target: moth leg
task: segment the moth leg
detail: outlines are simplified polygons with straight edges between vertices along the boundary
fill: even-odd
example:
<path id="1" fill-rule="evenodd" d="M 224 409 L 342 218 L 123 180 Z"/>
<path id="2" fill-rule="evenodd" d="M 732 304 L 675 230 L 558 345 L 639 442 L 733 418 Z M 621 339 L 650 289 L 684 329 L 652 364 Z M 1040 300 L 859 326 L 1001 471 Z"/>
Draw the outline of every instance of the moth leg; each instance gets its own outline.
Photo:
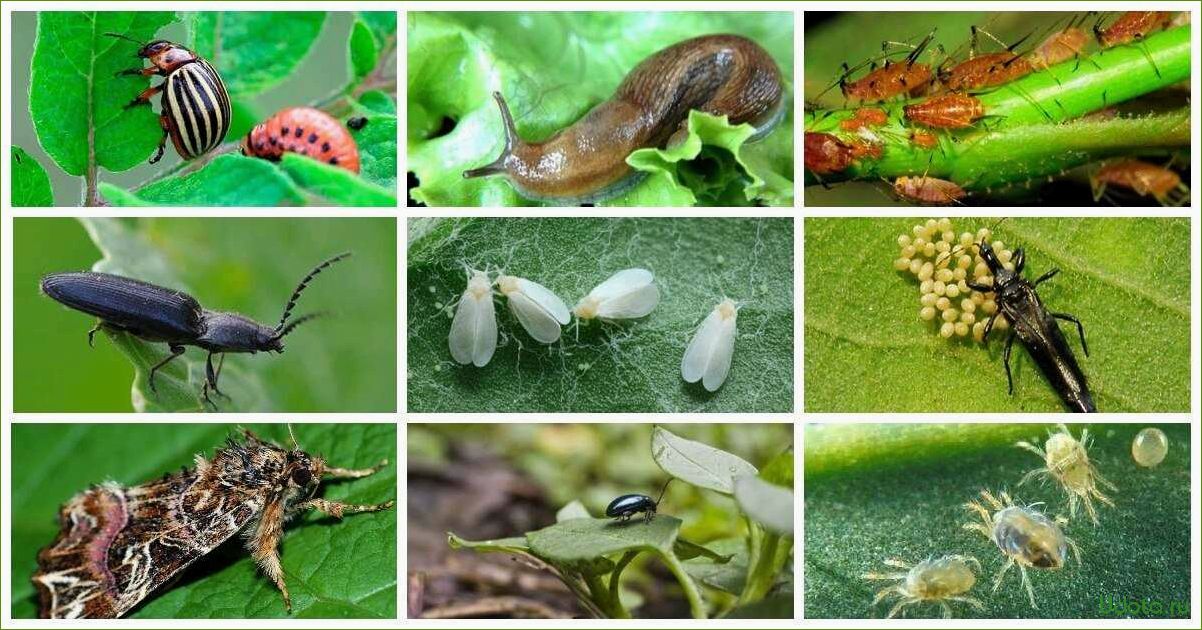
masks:
<path id="1" fill-rule="evenodd" d="M 280 591 L 287 611 L 291 614 L 292 608 L 291 597 L 285 582 L 278 550 L 286 517 L 283 501 L 272 501 L 265 506 L 257 528 L 248 543 L 252 556 L 260 568 L 275 584 Z"/>
<path id="2" fill-rule="evenodd" d="M 102 319 L 97 319 L 95 325 L 88 331 L 87 335 L 88 339 L 88 343 L 91 348 L 94 348 L 94 337 L 96 333 L 102 329 L 104 323 Z"/>
<path id="3" fill-rule="evenodd" d="M 392 508 L 395 502 L 391 500 L 378 504 L 350 504 L 318 498 L 314 498 L 304 501 L 296 506 L 295 510 L 314 509 L 336 518 L 340 519 L 346 514 L 382 511 Z"/>
<path id="4" fill-rule="evenodd" d="M 386 458 L 373 467 L 362 469 L 350 469 L 334 467 L 327 467 L 324 471 L 323 476 L 335 479 L 355 479 L 369 476 L 377 472 L 389 464 L 389 462 Z"/>
<path id="5" fill-rule="evenodd" d="M 1056 313 L 1054 312 L 1050 314 L 1056 318 L 1074 323 L 1077 327 L 1084 352 L 1087 357 L 1089 356 L 1088 348 L 1086 344 L 1082 323 L 1074 316 L 1064 313 Z"/>
<path id="6" fill-rule="evenodd" d="M 182 355 L 186 351 L 183 345 L 169 345 L 171 354 L 150 368 L 148 379 L 148 383 L 152 391 L 157 395 L 157 389 L 154 383 L 154 378 L 157 371 L 158 370 L 172 360 Z"/>
<path id="7" fill-rule="evenodd" d="M 1013 396 L 1013 384 L 1010 365 L 1010 358 L 1013 342 L 1016 334 L 1012 331 L 1010 335 L 1007 338 L 1006 344 L 1003 353 L 1003 359 L 1008 381 L 1009 394 Z"/>

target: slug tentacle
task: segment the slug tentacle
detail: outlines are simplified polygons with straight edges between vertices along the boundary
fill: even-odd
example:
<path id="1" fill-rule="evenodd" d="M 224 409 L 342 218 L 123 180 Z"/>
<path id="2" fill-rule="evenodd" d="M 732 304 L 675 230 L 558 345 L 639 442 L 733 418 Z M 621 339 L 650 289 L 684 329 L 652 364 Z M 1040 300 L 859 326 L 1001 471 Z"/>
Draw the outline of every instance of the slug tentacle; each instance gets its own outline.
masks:
<path id="1" fill-rule="evenodd" d="M 565 205 L 603 201 L 631 189 L 643 176 L 624 162 L 635 149 L 666 146 L 681 135 L 692 109 L 727 118 L 731 125 L 747 123 L 756 128 L 752 140 L 759 140 L 785 116 L 785 101 L 779 68 L 768 53 L 749 39 L 734 35 L 708 35 L 683 41 L 660 51 L 637 65 L 620 84 L 612 98 L 594 107 L 580 120 L 541 142 L 526 143 L 518 135 L 510 112 L 501 93 L 494 93 L 505 129 L 505 148 L 496 160 L 463 173 L 465 178 L 504 174 L 523 197 Z"/>

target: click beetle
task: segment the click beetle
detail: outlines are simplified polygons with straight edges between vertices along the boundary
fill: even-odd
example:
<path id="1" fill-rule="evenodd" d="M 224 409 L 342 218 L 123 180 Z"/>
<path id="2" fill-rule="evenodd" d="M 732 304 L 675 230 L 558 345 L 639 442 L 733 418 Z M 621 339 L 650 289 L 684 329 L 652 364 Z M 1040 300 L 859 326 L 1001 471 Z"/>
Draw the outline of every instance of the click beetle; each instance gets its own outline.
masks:
<path id="1" fill-rule="evenodd" d="M 144 341 L 167 343 L 171 354 L 151 367 L 148 377 L 149 386 L 156 395 L 155 373 L 173 359 L 183 354 L 187 345 L 207 350 L 206 377 L 202 391 L 205 401 L 213 405 L 208 392 L 224 395 L 217 386 L 221 362 L 214 368 L 213 355 L 219 355 L 222 362 L 225 353 L 284 352 L 283 339 L 300 325 L 322 315 L 314 312 L 288 320 L 302 292 L 316 276 L 333 264 L 350 256 L 350 251 L 325 260 L 310 271 L 293 291 L 276 326 L 268 327 L 240 314 L 206 309 L 188 293 L 117 275 L 97 272 L 74 272 L 52 273 L 43 277 L 40 284 L 42 293 L 66 306 L 97 317 L 99 321 L 88 332 L 88 344 L 94 346 L 94 334 L 103 327 L 126 332 Z"/>
<path id="2" fill-rule="evenodd" d="M 1013 384 L 1010 366 L 1010 355 L 1015 336 L 1019 339 L 1067 407 L 1073 412 L 1097 412 L 1087 385 L 1085 377 L 1071 349 L 1057 324 L 1056 319 L 1068 321 L 1076 325 L 1085 355 L 1089 355 L 1082 323 L 1074 315 L 1049 311 L 1038 297 L 1036 287 L 1056 275 L 1060 270 L 1054 267 L 1031 283 L 1022 276 L 1026 259 L 1022 247 L 1015 250 L 1013 271 L 1006 269 L 989 244 L 981 241 L 978 245 L 982 257 L 993 276 L 992 286 L 968 282 L 969 287 L 977 291 L 994 293 L 998 309 L 989 319 L 984 330 L 986 340 L 997 317 L 1004 315 L 1011 325 L 1011 331 L 1006 341 L 1003 356 L 1010 391 L 1013 395 Z"/>
<path id="3" fill-rule="evenodd" d="M 633 515 L 640 512 L 644 513 L 644 522 L 649 523 L 654 519 L 659 503 L 662 499 L 667 488 L 674 478 L 670 478 L 663 487 L 658 499 L 654 501 L 648 496 L 640 494 L 630 494 L 622 495 L 614 499 L 606 508 L 606 516 L 614 518 L 621 523 L 627 522 Z"/>

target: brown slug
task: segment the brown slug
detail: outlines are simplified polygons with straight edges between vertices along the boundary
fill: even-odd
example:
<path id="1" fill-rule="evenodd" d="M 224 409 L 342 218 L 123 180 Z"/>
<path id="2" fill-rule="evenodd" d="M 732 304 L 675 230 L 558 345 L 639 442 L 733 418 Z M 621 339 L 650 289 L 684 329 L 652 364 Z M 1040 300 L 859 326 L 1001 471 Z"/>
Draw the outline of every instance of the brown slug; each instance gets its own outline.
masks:
<path id="1" fill-rule="evenodd" d="M 764 137 L 784 117 L 785 109 L 780 69 L 768 53 L 756 43 L 739 35 L 705 35 L 674 44 L 645 59 L 627 75 L 611 98 L 590 110 L 583 118 L 544 141 L 530 144 L 519 137 L 504 97 L 497 91 L 493 95 L 499 107 L 506 135 L 503 152 L 493 163 L 463 172 L 465 179 L 503 173 L 524 198 L 563 205 L 593 203 L 617 196 L 639 183 L 645 173 L 634 171 L 624 160 L 635 150 L 648 147 L 662 147 L 685 136 L 690 109 L 727 117 L 731 125 L 749 123 L 756 129 L 748 143 Z"/>

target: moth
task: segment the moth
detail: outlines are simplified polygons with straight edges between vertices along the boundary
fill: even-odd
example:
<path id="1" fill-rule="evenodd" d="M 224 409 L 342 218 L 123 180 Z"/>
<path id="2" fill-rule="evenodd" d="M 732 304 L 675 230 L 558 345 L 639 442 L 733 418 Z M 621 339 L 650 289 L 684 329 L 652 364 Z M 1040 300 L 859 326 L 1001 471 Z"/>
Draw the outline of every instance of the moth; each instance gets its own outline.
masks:
<path id="1" fill-rule="evenodd" d="M 353 513 L 381 511 L 393 507 L 394 501 L 363 505 L 331 501 L 315 496 L 323 479 L 359 479 L 374 474 L 388 464 L 387 460 L 367 469 L 346 469 L 328 465 L 322 458 L 303 451 L 292 437 L 292 448 L 286 449 L 243 429 L 241 439 L 230 437 L 211 459 L 196 454 L 195 465 L 139 485 L 125 487 L 110 480 L 79 493 L 59 509 L 60 531 L 52 544 L 38 553 L 39 570 L 31 577 L 39 596 L 39 615 L 44 618 L 114 618 L 122 616 L 159 589 L 165 588 L 182 570 L 240 532 L 253 558 L 281 592 L 285 608 L 291 613 L 291 601 L 277 551 L 287 519 L 312 508 L 336 518 Z"/>

